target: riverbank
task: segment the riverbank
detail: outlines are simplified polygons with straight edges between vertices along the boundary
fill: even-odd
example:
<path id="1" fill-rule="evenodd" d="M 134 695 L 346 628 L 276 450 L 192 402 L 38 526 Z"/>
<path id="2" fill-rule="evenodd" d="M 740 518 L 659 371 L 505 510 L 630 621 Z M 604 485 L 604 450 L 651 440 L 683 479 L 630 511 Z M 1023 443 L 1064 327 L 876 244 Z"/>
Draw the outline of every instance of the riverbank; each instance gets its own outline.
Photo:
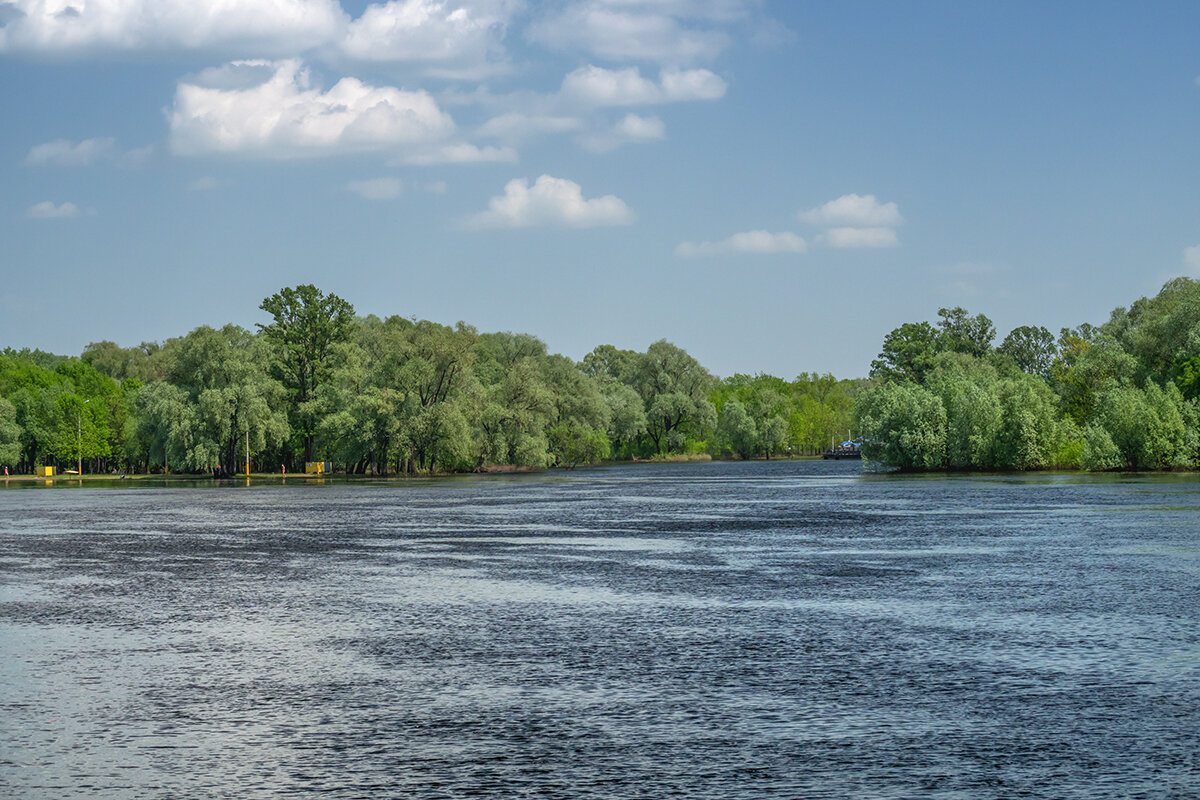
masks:
<path id="1" fill-rule="evenodd" d="M 78 485 L 82 482 L 92 483 L 151 482 L 156 483 L 195 482 L 227 483 L 243 481 L 247 478 L 253 481 L 323 481 L 331 479 L 342 481 L 359 481 L 442 478 L 458 476 L 486 475 L 528 474 L 560 469 L 573 469 L 600 466 L 614 466 L 634 464 L 677 464 L 723 462 L 776 462 L 821 460 L 820 455 L 774 456 L 770 458 L 736 459 L 715 458 L 707 453 L 675 454 L 627 460 L 611 460 L 596 464 L 542 468 L 508 464 L 490 464 L 471 472 L 434 472 L 371 474 L 337 472 L 325 473 L 277 472 L 267 473 L 253 472 L 248 475 L 239 472 L 217 480 L 207 473 L 169 473 L 83 474 L 66 473 L 48 477 L 24 474 L 12 475 L 2 479 L 6 482 L 23 483 Z"/>

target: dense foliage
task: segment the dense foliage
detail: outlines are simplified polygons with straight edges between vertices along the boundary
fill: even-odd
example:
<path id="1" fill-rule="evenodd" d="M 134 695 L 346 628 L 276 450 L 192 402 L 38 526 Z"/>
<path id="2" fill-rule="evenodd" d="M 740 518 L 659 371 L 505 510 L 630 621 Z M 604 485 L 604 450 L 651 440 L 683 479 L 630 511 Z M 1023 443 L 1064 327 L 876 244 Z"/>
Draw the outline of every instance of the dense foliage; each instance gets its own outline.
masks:
<path id="1" fill-rule="evenodd" d="M 400 317 L 357 317 L 349 302 L 307 285 L 283 289 L 259 305 L 269 318 L 255 333 L 235 325 L 198 328 L 178 338 L 126 348 L 107 341 L 90 344 L 78 359 L 11 348 L 0 354 L 0 463 L 25 473 L 44 463 L 71 469 L 82 460 L 85 471 L 241 471 L 248 449 L 253 471 L 295 470 L 310 460 L 329 461 L 348 472 L 374 474 L 488 469 L 492 465 L 569 467 L 608 459 L 663 458 L 701 454 L 748 458 L 815 452 L 849 433 L 854 396 L 861 383 L 812 374 L 789 381 L 765 375 L 717 379 L 683 349 L 662 340 L 639 352 L 600 345 L 579 362 L 549 352 L 542 341 L 525 334 L 483 333 L 464 323 L 451 326 Z"/>
<path id="2" fill-rule="evenodd" d="M 1156 297 L 1140 299 L 1129 308 L 1117 308 L 1104 325 L 1063 329 L 1056 339 L 1045 327 L 1016 327 L 999 345 L 994 345 L 995 328 L 983 314 L 971 316 L 961 308 L 939 309 L 939 323 L 905 323 L 887 335 L 871 373 L 877 384 L 858 394 L 855 411 L 868 462 L 908 469 L 1033 469 L 1070 466 L 1097 470 L 1195 468 L 1200 451 L 1200 282 L 1181 277 L 1166 284 Z"/>

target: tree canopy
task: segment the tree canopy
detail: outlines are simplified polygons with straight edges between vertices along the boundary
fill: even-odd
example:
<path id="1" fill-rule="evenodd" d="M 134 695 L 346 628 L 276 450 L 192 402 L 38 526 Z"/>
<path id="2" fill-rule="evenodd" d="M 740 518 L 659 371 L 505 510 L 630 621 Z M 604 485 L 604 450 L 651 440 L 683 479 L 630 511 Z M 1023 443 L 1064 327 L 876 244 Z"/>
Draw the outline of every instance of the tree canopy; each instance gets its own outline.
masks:
<path id="1" fill-rule="evenodd" d="M 1195 468 L 1199 456 L 1197 399 L 1200 395 L 1200 283 L 1184 277 L 1168 282 L 1157 295 L 1114 310 L 1107 323 L 1062 329 L 1057 339 L 1043 326 L 1015 327 L 995 349 L 990 346 L 996 334 L 988 317 L 968 314 L 963 308 L 940 309 L 937 328 L 927 323 L 905 323 L 887 335 L 871 373 L 880 383 L 859 395 L 855 413 L 863 435 L 866 458 L 879 464 L 910 469 L 1035 469 L 1055 466 L 1094 469 L 1134 469 Z"/>

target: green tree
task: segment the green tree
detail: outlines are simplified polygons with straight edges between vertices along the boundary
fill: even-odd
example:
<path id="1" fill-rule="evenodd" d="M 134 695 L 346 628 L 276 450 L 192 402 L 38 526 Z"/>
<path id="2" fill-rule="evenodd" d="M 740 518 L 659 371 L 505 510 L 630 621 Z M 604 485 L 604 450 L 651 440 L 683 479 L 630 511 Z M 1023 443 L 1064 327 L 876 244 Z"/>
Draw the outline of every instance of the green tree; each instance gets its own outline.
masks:
<path id="1" fill-rule="evenodd" d="M 598 346 L 585 356 L 580 366 L 584 373 L 591 377 L 601 381 L 613 380 L 618 381 L 627 381 L 636 367 L 639 355 L 636 351 L 619 349 L 611 345 L 606 344 Z"/>
<path id="2" fill-rule="evenodd" d="M 21 458 L 21 437 L 22 431 L 16 420 L 16 410 L 13 404 L 4 398 L 0 396 L 0 466 L 15 466 Z"/>
<path id="3" fill-rule="evenodd" d="M 684 350 L 665 340 L 660 340 L 649 347 L 646 353 L 639 355 L 629 382 L 642 398 L 646 408 L 647 435 L 653 443 L 655 452 L 661 454 L 684 449 L 688 441 L 701 438 L 716 425 L 716 411 L 707 396 L 716 379 Z"/>
<path id="4" fill-rule="evenodd" d="M 61 392 L 55 399 L 52 414 L 52 434 L 47 450 L 58 462 L 74 466 L 80 461 L 103 457 L 110 454 L 109 431 L 103 405 L 99 402 L 95 403 L 73 392 Z"/>
<path id="5" fill-rule="evenodd" d="M 941 349 L 949 351 L 962 353 L 976 357 L 981 357 L 989 353 L 996 334 L 995 328 L 991 320 L 982 314 L 970 315 L 963 307 L 939 308 L 938 336 Z"/>
<path id="6" fill-rule="evenodd" d="M 1004 469 L 1022 470 L 1039 469 L 1052 465 L 1058 448 L 1056 399 L 1044 382 L 1033 377 L 1022 375 L 1019 379 L 1004 381 L 1000 384 L 1001 421 L 995 444 L 995 466 Z"/>
<path id="7" fill-rule="evenodd" d="M 314 285 L 309 284 L 285 289 L 263 300 L 259 308 L 272 315 L 273 323 L 257 326 L 273 347 L 272 371 L 290 393 L 292 428 L 301 438 L 304 461 L 312 461 L 317 418 L 311 403 L 335 366 L 333 358 L 336 344 L 349 338 L 354 318 L 353 306 L 338 296 L 324 293 Z"/>
<path id="8" fill-rule="evenodd" d="M 156 357 L 162 348 L 156 343 L 144 342 L 137 347 L 123 348 L 110 341 L 88 343 L 80 359 L 103 373 L 118 381 L 133 379 L 141 383 L 163 378 L 162 366 Z"/>
<path id="9" fill-rule="evenodd" d="M 611 410 L 601 391 L 599 382 L 586 374 L 571 360 L 561 355 L 547 355 L 540 359 L 542 380 L 549 390 L 551 398 L 547 437 L 550 454 L 558 464 L 571 467 L 581 464 L 593 463 L 608 457 L 611 451 L 611 445 L 606 432 L 610 422 Z"/>
<path id="10" fill-rule="evenodd" d="M 940 398 L 925 388 L 909 382 L 896 382 L 883 384 L 859 394 L 856 400 L 856 414 L 863 437 L 863 456 L 866 461 L 904 469 L 941 469 L 946 463 L 947 413 Z"/>
<path id="11" fill-rule="evenodd" d="M 1051 369 L 1057 353 L 1054 336 L 1043 326 L 1020 326 L 1012 330 L 1005 338 L 998 349 L 1001 353 L 1010 356 L 1022 371 L 1047 379 L 1051 377 Z"/>
<path id="12" fill-rule="evenodd" d="M 165 379 L 148 384 L 139 392 L 137 410 L 143 418 L 141 427 L 146 453 L 177 470 L 204 471 L 220 466 L 231 471 L 243 462 L 247 440 L 253 453 L 281 447 L 289 436 L 286 394 L 281 384 L 269 375 L 270 354 L 265 342 L 239 326 L 227 325 L 218 330 L 203 325 L 183 337 L 168 341 L 164 347 Z"/>
<path id="13" fill-rule="evenodd" d="M 933 358 L 941 349 L 941 340 L 937 331 L 927 322 L 903 324 L 886 335 L 878 358 L 872 361 L 870 373 L 872 377 L 884 380 L 904 380 L 920 382 L 931 365 Z"/>
<path id="14" fill-rule="evenodd" d="M 741 402 L 735 399 L 731 399 L 723 404 L 717 429 L 718 440 L 726 447 L 743 459 L 750 458 L 759 450 L 759 433 L 755 422 Z"/>
<path id="15" fill-rule="evenodd" d="M 1121 469 L 1126 465 L 1125 460 L 1105 428 L 1100 424 L 1094 423 L 1085 430 L 1085 443 L 1081 453 L 1080 464 L 1083 469 L 1094 471 L 1101 471 Z"/>
<path id="16" fill-rule="evenodd" d="M 631 387 L 614 379 L 600 384 L 601 394 L 609 409 L 607 435 L 614 448 L 619 447 L 629 449 L 647 432 L 647 422 L 644 405 L 641 396 Z"/>

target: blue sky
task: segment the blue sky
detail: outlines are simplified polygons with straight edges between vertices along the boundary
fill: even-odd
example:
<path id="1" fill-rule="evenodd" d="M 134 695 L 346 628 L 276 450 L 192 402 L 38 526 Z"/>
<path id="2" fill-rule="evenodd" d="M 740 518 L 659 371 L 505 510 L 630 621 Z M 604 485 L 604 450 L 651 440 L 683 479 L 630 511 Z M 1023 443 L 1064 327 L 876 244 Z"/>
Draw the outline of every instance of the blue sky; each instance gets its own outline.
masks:
<path id="1" fill-rule="evenodd" d="M 353 302 L 359 313 L 394 314 L 532 333 L 576 359 L 601 342 L 640 350 L 659 337 L 675 341 L 715 372 L 865 374 L 885 332 L 953 304 L 990 315 L 1002 335 L 1016 325 L 1094 323 L 1177 275 L 1200 275 L 1200 48 L 1196 43 L 1200 7 L 1193 3 L 809 3 L 742 0 L 401 0 L 339 4 L 333 0 L 0 0 L 0 344 L 76 354 L 91 340 L 109 339 L 128 345 L 180 335 L 199 325 L 265 321 L 257 303 L 283 286 L 312 282 Z"/>

